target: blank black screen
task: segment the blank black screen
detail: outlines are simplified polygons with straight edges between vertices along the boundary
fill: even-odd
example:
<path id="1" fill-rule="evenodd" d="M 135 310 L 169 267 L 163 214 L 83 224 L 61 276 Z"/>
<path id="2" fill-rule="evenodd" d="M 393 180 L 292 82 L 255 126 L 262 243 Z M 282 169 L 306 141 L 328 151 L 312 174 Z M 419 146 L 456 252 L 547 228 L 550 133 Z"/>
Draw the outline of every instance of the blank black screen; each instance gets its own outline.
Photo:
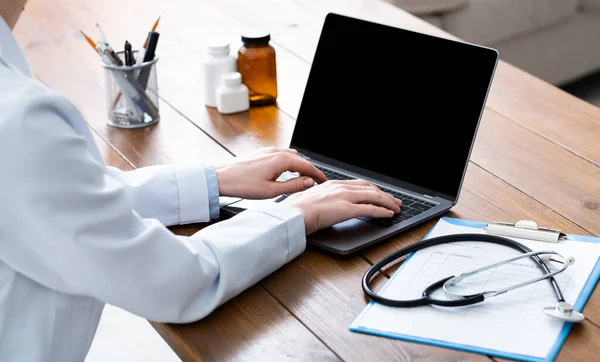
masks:
<path id="1" fill-rule="evenodd" d="M 297 119 L 291 146 L 302 149 L 454 197 L 458 195 L 479 121 L 498 58 L 497 50 L 449 40 L 329 13 L 324 24 Z"/>

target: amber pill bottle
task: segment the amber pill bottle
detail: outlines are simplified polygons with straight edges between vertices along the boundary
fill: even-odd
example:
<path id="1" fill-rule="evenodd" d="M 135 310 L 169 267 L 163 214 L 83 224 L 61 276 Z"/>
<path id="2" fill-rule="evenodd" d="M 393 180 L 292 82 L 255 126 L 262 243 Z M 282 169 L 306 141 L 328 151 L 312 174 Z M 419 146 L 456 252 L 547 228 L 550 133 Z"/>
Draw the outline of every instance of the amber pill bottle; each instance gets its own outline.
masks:
<path id="1" fill-rule="evenodd" d="M 242 76 L 242 83 L 248 87 L 250 105 L 255 106 L 266 105 L 275 103 L 278 95 L 277 83 L 276 60 L 276 55 L 275 50 L 270 44 L 270 34 L 262 30 L 249 30 L 241 35 L 242 45 L 238 51 L 237 61 L 238 71 Z"/>

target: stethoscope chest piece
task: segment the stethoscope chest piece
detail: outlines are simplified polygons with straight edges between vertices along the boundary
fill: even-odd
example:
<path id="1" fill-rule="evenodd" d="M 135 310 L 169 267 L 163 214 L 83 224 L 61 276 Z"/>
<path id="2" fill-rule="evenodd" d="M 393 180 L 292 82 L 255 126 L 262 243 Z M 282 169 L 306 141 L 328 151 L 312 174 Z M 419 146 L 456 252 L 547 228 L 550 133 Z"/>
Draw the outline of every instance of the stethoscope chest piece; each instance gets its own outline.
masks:
<path id="1" fill-rule="evenodd" d="M 566 302 L 562 301 L 557 303 L 552 307 L 547 307 L 543 309 L 543 312 L 548 315 L 568 322 L 575 322 L 573 323 L 581 322 L 585 319 L 584 315 L 576 311 L 574 311 L 572 306 Z"/>

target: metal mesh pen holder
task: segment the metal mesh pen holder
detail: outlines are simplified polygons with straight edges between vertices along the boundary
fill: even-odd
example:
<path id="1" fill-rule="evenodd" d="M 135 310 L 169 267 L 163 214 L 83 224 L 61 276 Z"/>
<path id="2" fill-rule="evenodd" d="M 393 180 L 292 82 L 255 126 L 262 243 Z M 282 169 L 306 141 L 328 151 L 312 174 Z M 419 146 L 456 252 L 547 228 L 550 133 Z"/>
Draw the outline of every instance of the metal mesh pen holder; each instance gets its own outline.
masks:
<path id="1" fill-rule="evenodd" d="M 141 64 L 132 66 L 117 66 L 109 64 L 101 63 L 105 70 L 106 103 L 108 114 L 107 123 L 111 126 L 122 128 L 139 128 L 149 126 L 158 122 L 160 118 L 158 99 L 158 91 L 156 65 L 158 61 L 158 57 L 152 60 Z M 124 52 L 117 52 L 118 57 L 124 62 Z"/>

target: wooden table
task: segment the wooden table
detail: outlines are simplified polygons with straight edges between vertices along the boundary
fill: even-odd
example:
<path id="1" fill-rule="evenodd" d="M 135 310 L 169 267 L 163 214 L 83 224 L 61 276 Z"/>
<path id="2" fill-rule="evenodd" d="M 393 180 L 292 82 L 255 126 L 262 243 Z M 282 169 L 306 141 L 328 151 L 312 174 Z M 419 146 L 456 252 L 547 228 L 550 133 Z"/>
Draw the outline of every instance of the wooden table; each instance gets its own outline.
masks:
<path id="1" fill-rule="evenodd" d="M 156 164 L 203 161 L 212 165 L 262 145 L 288 146 L 324 15 L 330 11 L 446 37 L 452 36 L 382 1 L 368 0 L 31 0 L 16 32 L 39 79 L 70 98 L 84 113 L 108 164 L 127 169 Z M 527 218 L 574 234 L 600 235 L 600 110 L 502 61 L 496 73 L 459 202 L 447 215 L 465 219 L 514 221 Z M 205 361 L 245 360 L 258 361 L 313 360 L 376 361 L 437 360 L 486 361 L 490 357 L 350 332 L 347 328 L 367 303 L 358 282 L 370 264 L 387 253 L 423 238 L 433 221 L 356 256 L 341 259 L 310 248 L 304 254 L 195 324 L 152 324 L 184 361 Z M 199 64 L 204 42 L 217 34 L 235 39 L 246 26 L 260 26 L 271 30 L 277 53 L 280 94 L 277 106 L 254 108 L 242 115 L 224 116 L 202 105 Z M 123 44 L 125 39 L 139 45 L 159 14 L 161 38 L 157 51 L 162 120 L 156 126 L 137 130 L 123 130 L 107 127 L 105 120 L 103 75 L 98 59 L 79 34 L 79 28 L 95 36 L 95 22 L 99 21 L 113 44 Z M 557 360 L 597 361 L 600 350 L 600 295 L 597 287 L 583 311 L 589 319 L 573 328 Z M 172 228 L 178 234 L 193 234 L 201 225 Z"/>

